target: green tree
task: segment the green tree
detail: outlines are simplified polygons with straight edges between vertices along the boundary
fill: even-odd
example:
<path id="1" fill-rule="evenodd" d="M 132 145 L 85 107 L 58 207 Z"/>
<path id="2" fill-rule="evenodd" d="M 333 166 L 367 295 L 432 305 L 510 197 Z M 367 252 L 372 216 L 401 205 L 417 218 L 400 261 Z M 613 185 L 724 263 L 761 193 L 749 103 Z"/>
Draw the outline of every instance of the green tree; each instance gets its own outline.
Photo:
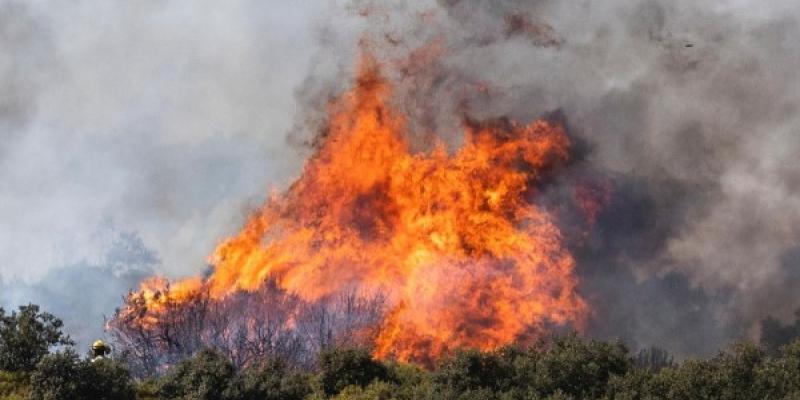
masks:
<path id="1" fill-rule="evenodd" d="M 320 377 L 324 393 L 329 396 L 337 394 L 346 387 L 352 385 L 364 387 L 376 380 L 387 380 L 387 368 L 379 362 L 375 361 L 367 350 L 359 348 L 341 349 L 334 348 L 322 352 L 319 357 Z"/>
<path id="2" fill-rule="evenodd" d="M 492 391 L 504 391 L 510 388 L 514 373 L 512 361 L 517 351 L 510 349 L 505 349 L 498 352 L 483 352 L 476 350 L 466 350 L 458 352 L 453 356 L 442 362 L 434 375 L 434 380 L 440 392 L 451 396 L 468 392 L 481 392 L 485 389 Z"/>
<path id="3" fill-rule="evenodd" d="M 800 395 L 800 338 L 779 349 L 779 356 L 766 362 L 762 367 L 760 373 L 760 377 L 770 392 L 768 398 L 778 398 L 781 396 L 787 396 L 792 393 Z"/>
<path id="4" fill-rule="evenodd" d="M 7 314 L 4 309 L 0 307 L 0 369 L 13 372 L 22 371 L 32 371 L 42 357 L 49 353 L 51 347 L 61 345 L 70 345 L 75 344 L 62 332 L 63 322 L 51 314 L 44 312 L 40 312 L 39 306 L 30 304 L 26 306 L 20 306 L 18 311 Z"/>
<path id="5" fill-rule="evenodd" d="M 29 384 L 29 376 L 25 373 L 15 373 L 4 371 L 0 371 L 0 399 L 5 400 L 19 400 L 28 398 Z"/>
<path id="6" fill-rule="evenodd" d="M 134 400 L 136 391 L 135 385 L 133 383 L 128 369 L 120 363 L 111 359 L 106 359 L 93 362 L 84 359 L 80 364 L 83 380 L 80 391 L 86 395 L 82 398 L 97 400 Z"/>
<path id="7" fill-rule="evenodd" d="M 44 356 L 30 377 L 31 387 L 30 400 L 82 400 L 86 399 L 101 400 L 135 400 L 135 389 L 128 372 L 123 366 L 112 360 L 103 360 L 93 363 L 87 360 L 81 360 L 72 349 Z"/>
<path id="8" fill-rule="evenodd" d="M 80 398 L 80 385 L 82 381 L 82 376 L 79 366 L 79 357 L 72 349 L 67 350 L 43 357 L 37 366 L 31 377 L 31 400 L 71 400 Z"/>
<path id="9" fill-rule="evenodd" d="M 224 400 L 226 396 L 226 391 L 230 390 L 236 376 L 236 371 L 233 365 L 224 355 L 217 351 L 205 348 L 192 357 L 182 361 L 170 369 L 168 373 L 159 380 L 157 394 L 159 398 L 168 399 L 217 400 Z"/>
<path id="10" fill-rule="evenodd" d="M 525 377 L 529 385 L 543 396 L 562 395 L 581 399 L 585 398 L 598 399 L 606 393 L 609 380 L 615 376 L 623 376 L 631 370 L 632 364 L 626 347 L 620 342 L 585 341 L 573 334 L 568 336 L 555 338 L 546 350 L 540 353 L 528 352 L 532 362 L 522 363 L 522 369 L 517 372 L 518 376 Z"/>
<path id="11" fill-rule="evenodd" d="M 270 359 L 248 367 L 241 372 L 234 383 L 228 390 L 224 396 L 230 399 L 245 400 L 301 400 L 311 393 L 311 389 L 308 376 L 290 371 L 284 361 L 280 359 Z"/>

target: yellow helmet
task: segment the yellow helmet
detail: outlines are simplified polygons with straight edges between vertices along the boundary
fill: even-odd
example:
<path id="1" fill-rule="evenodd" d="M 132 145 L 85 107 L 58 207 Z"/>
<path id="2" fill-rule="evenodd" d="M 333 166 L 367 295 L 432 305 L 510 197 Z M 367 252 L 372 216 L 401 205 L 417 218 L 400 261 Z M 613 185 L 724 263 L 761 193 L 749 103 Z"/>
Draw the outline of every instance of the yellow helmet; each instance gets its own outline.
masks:
<path id="1" fill-rule="evenodd" d="M 96 350 L 107 348 L 106 344 L 101 340 L 97 340 L 93 343 L 92 348 L 94 349 L 98 349 Z"/>

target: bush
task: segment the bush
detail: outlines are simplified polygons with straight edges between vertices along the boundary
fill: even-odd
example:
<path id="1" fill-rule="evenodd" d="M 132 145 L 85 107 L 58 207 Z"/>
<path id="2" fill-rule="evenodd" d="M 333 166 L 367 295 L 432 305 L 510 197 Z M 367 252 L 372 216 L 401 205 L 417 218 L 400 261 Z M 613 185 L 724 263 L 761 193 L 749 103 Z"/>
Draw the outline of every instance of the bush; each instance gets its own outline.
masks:
<path id="1" fill-rule="evenodd" d="M 29 378 L 27 374 L 23 373 L 15 373 L 3 371 L 0 371 L 0 399 L 7 400 L 20 400 L 28 397 L 29 383 Z"/>
<path id="2" fill-rule="evenodd" d="M 511 380 L 514 374 L 512 362 L 516 352 L 511 349 L 506 349 L 499 352 L 481 352 L 477 350 L 470 350 L 460 351 L 450 358 L 441 363 L 434 377 L 434 381 L 442 393 L 456 394 L 471 391 L 479 391 L 486 389 L 493 391 L 505 391 L 511 387 Z"/>
<path id="3" fill-rule="evenodd" d="M 72 341 L 62 333 L 63 322 L 51 314 L 41 311 L 37 305 L 20 306 L 18 310 L 8 315 L 3 308 L 0 308 L 0 370 L 15 372 L 20 371 L 32 371 L 43 356 L 49 353 L 51 347 L 59 345 L 72 345 Z"/>
<path id="4" fill-rule="evenodd" d="M 554 339 L 550 348 L 540 354 L 533 354 L 534 360 L 528 364 L 528 368 L 533 367 L 533 370 L 518 371 L 518 375 L 530 377 L 534 389 L 544 396 L 557 395 L 563 395 L 578 398 L 600 398 L 605 394 L 609 380 L 614 376 L 623 376 L 631 370 L 631 362 L 626 347 L 620 343 L 613 343 L 597 341 L 584 341 L 574 335 Z"/>
<path id="5" fill-rule="evenodd" d="M 170 399 L 217 400 L 226 400 L 226 392 L 231 390 L 236 374 L 235 368 L 224 355 L 217 351 L 205 349 L 188 359 L 182 361 L 170 369 L 168 373 L 159 380 L 157 394 L 159 398 Z"/>
<path id="6" fill-rule="evenodd" d="M 31 377 L 31 386 L 32 384 L 31 397 L 32 400 L 71 400 L 80 398 L 80 385 L 82 381 L 78 355 L 70 349 L 43 357 L 37 366 L 35 371 Z"/>
<path id="7" fill-rule="evenodd" d="M 385 380 L 387 376 L 387 368 L 382 364 L 374 360 L 369 352 L 364 349 L 331 349 L 321 353 L 319 358 L 320 370 L 320 379 L 324 393 L 329 396 L 337 394 L 348 386 L 355 385 L 363 388 L 375 380 Z"/>
<path id="8" fill-rule="evenodd" d="M 386 400 L 397 399 L 394 395 L 395 387 L 387 382 L 379 381 L 374 381 L 365 387 L 353 385 L 345 387 L 338 395 L 333 398 L 335 400 Z"/>
<path id="9" fill-rule="evenodd" d="M 301 400 L 311 393 L 309 379 L 306 375 L 294 373 L 288 370 L 286 363 L 279 359 L 272 359 L 249 367 L 242 371 L 235 382 L 225 395 L 227 398 L 241 400 Z"/>
<path id="10" fill-rule="evenodd" d="M 80 360 L 74 351 L 68 350 L 45 356 L 39 363 L 31 376 L 31 387 L 30 400 L 79 400 L 83 399 L 104 400 L 133 400 L 135 396 L 135 390 L 127 370 L 118 363 L 112 360 L 103 360 L 93 363 L 86 360 Z"/>
<path id="11" fill-rule="evenodd" d="M 87 394 L 87 399 L 106 400 L 131 400 L 135 399 L 135 387 L 132 382 L 128 369 L 123 366 L 119 363 L 110 359 L 105 359 L 94 362 L 86 361 L 81 362 L 83 378 L 85 382 L 81 391 Z"/>

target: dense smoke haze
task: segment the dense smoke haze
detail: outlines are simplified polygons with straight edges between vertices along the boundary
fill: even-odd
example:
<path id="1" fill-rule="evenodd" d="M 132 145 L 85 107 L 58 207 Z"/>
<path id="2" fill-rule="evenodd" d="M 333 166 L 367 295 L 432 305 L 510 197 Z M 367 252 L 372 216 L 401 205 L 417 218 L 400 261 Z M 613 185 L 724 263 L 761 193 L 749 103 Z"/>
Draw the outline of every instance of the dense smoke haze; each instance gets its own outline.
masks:
<path id="1" fill-rule="evenodd" d="M 214 244 L 240 227 L 248 211 L 265 198 L 270 187 L 282 187 L 297 175 L 314 142 L 327 101 L 350 83 L 359 40 L 388 60 L 402 61 L 411 52 L 421 63 L 397 68 L 401 103 L 422 151 L 435 131 L 454 150 L 463 119 L 507 116 L 525 122 L 544 116 L 564 122 L 576 150 L 566 170 L 546 182 L 539 203 L 556 210 L 576 181 L 600 182 L 610 195 L 591 232 L 571 234 L 570 247 L 576 257 L 581 293 L 593 309 L 587 335 L 606 339 L 622 338 L 635 347 L 657 344 L 679 355 L 709 354 L 731 339 L 758 337 L 758 322 L 768 314 L 787 319 L 800 304 L 800 204 L 799 89 L 795 74 L 800 66 L 799 9 L 790 2 L 727 1 L 710 4 L 691 1 L 422 1 L 386 2 L 140 2 L 129 4 L 82 1 L 68 5 L 45 2 L 0 1 L 0 159 L 0 305 L 11 306 L 29 301 L 62 307 L 65 318 L 99 326 L 127 290 L 151 272 L 176 276 L 202 273 Z M 81 315 L 64 304 L 80 308 L 87 296 L 104 306 Z M 561 216 L 565 234 L 571 233 L 570 215 Z M 87 341 L 94 332 L 74 332 Z"/>
<path id="2" fill-rule="evenodd" d="M 208 252 L 221 237 L 237 229 L 251 204 L 262 200 L 271 186 L 279 187 L 301 167 L 303 156 L 298 148 L 287 146 L 285 138 L 295 114 L 294 88 L 305 78 L 317 51 L 320 22 L 329 17 L 325 2 L 225 2 L 165 2 L 108 3 L 100 1 L 82 1 L 64 4 L 42 1 L 0 1 L 0 200 L 0 305 L 9 307 L 33 301 L 62 314 L 77 326 L 94 326 L 92 336 L 101 333 L 102 314 L 110 315 L 124 294 L 139 283 L 135 276 L 97 274 L 91 281 L 65 278 L 92 275 L 86 266 L 112 268 L 106 260 L 116 234 L 107 229 L 110 224 L 135 235 L 157 260 L 131 260 L 173 277 L 188 274 L 204 268 Z M 94 311 L 77 310 L 74 302 L 96 305 Z M 92 338 L 89 334 L 79 337 L 84 343 Z M 64 290 L 43 290 L 57 285 Z"/>

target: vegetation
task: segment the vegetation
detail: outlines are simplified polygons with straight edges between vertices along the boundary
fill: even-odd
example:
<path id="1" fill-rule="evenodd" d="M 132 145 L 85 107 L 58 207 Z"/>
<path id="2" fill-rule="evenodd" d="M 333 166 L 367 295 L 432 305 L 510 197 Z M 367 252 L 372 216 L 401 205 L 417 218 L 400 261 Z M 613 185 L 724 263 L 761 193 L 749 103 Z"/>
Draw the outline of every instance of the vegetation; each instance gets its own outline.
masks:
<path id="1" fill-rule="evenodd" d="M 487 352 L 465 349 L 439 362 L 432 370 L 393 361 L 383 362 L 374 360 L 367 349 L 350 347 L 328 348 L 322 352 L 313 367 L 302 370 L 277 357 L 268 357 L 239 368 L 226 352 L 204 348 L 173 365 L 162 374 L 134 380 L 123 361 L 111 359 L 88 361 L 68 347 L 49 353 L 53 346 L 70 344 L 62 333 L 59 320 L 28 305 L 9 317 L 3 313 L 2 350 L 3 369 L 0 373 L 0 400 L 157 399 L 229 400 L 423 400 L 609 400 L 714 399 L 727 400 L 800 398 L 800 338 L 788 339 L 785 334 L 791 328 L 774 324 L 783 330 L 774 336 L 787 344 L 782 345 L 739 343 L 709 359 L 693 359 L 678 363 L 664 350 L 650 347 L 632 355 L 622 343 L 586 340 L 573 335 L 555 338 L 527 347 L 509 347 Z M 11 349 L 14 343 L 32 344 L 33 350 Z"/>
<path id="2" fill-rule="evenodd" d="M 74 343 L 61 330 L 63 322 L 51 314 L 44 312 L 40 312 L 39 307 L 35 305 L 20 306 L 18 311 L 14 311 L 9 315 L 0 307 L 0 370 L 12 372 L 29 372 L 33 370 L 41 358 L 46 355 L 51 347 L 61 345 L 70 345 Z"/>
<path id="3" fill-rule="evenodd" d="M 29 399 L 34 400 L 61 400 L 84 399 L 109 400 L 135 400 L 135 387 L 126 368 L 115 361 L 106 359 L 93 362 L 86 360 L 80 360 L 77 354 L 69 348 L 68 350 L 43 357 L 30 377 L 31 388 Z"/>

